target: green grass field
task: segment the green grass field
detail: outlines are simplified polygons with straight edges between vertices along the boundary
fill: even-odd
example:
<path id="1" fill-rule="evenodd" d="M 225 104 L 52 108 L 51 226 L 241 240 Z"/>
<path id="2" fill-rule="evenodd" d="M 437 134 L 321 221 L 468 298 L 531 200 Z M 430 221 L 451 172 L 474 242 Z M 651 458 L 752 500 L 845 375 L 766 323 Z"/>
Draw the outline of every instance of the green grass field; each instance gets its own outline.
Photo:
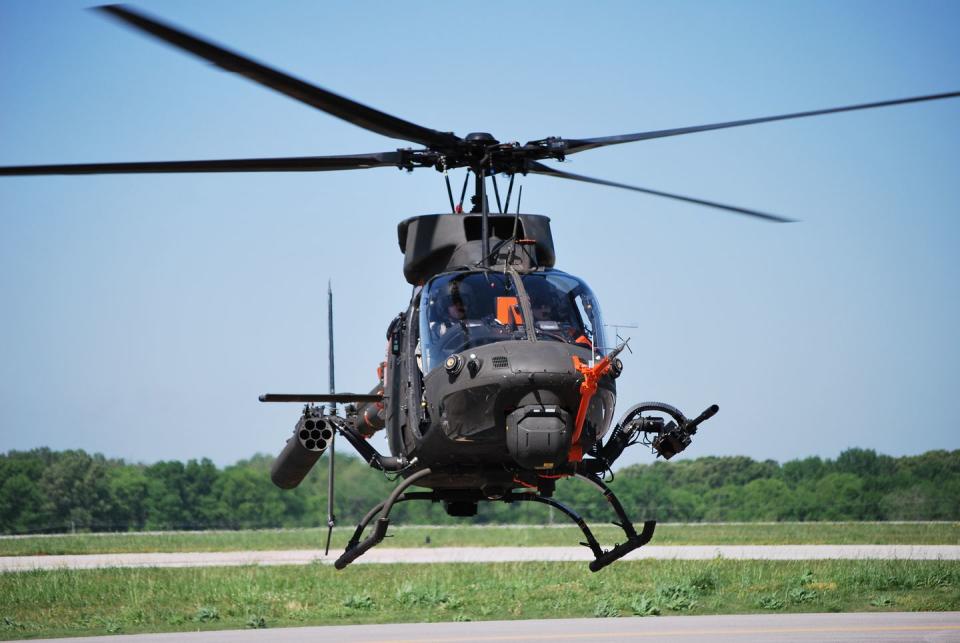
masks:
<path id="1" fill-rule="evenodd" d="M 960 610 L 960 563 L 928 561 L 621 561 L 600 573 L 590 574 L 583 563 L 548 563 L 413 565 L 358 565 L 340 573 L 326 565 L 268 567 L 165 569 L 124 569 L 11 573 L 0 575 L 0 638 L 32 638 L 77 635 L 361 623 L 689 614 L 902 610 Z"/>
<path id="2" fill-rule="evenodd" d="M 960 523 L 749 523 L 745 524 L 658 524 L 652 544 L 661 545 L 837 544 L 960 544 Z M 314 549 L 325 546 L 326 529 L 106 534 L 86 534 L 33 537 L 0 538 L 0 556 L 105 553 Z M 583 538 L 577 527 L 510 526 L 506 527 L 480 526 L 465 522 L 462 526 L 426 527 L 392 527 L 385 547 L 505 546 L 554 546 L 575 545 Z M 600 525 L 594 530 L 601 543 L 610 545 L 623 539 L 620 529 L 609 525 Z M 332 548 L 342 549 L 354 528 L 345 526 L 335 529 Z"/>

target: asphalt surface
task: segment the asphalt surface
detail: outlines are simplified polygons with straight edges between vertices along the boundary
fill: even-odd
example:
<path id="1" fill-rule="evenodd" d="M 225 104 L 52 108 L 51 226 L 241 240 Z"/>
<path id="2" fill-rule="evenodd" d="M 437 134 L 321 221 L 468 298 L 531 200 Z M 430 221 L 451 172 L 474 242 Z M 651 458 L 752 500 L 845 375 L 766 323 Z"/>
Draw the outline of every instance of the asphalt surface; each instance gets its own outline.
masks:
<path id="1" fill-rule="evenodd" d="M 87 643 L 292 643 L 323 641 L 379 643 L 449 643 L 529 641 L 605 641 L 667 640 L 672 642 L 761 641 L 960 641 L 960 612 L 928 613 L 888 613 L 694 616 L 599 619 L 573 619 L 339 626 L 159 634 L 53 639 L 60 643 L 71 641 Z"/>
<path id="2" fill-rule="evenodd" d="M 190 567 L 213 566 L 331 564 L 340 554 L 339 550 L 324 557 L 323 550 L 291 550 L 287 551 L 252 551 L 21 556 L 0 557 L 0 573 L 41 569 L 88 569 L 110 567 Z M 708 560 L 717 558 L 747 560 L 893 559 L 910 560 L 960 560 L 960 545 L 794 545 L 752 546 L 647 546 L 630 553 L 625 559 L 663 559 Z M 353 564 L 388 563 L 518 562 L 529 561 L 591 561 L 593 556 L 586 547 L 468 547 L 438 548 L 373 548 Z"/>

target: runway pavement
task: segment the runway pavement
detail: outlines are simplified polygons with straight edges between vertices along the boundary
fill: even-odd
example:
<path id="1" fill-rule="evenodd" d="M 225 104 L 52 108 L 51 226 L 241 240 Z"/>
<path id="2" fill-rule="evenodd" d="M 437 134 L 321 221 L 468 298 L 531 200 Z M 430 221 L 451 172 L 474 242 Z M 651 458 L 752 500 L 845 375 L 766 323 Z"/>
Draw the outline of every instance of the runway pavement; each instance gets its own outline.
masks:
<path id="1" fill-rule="evenodd" d="M 191 567 L 214 566 L 330 564 L 341 554 L 336 551 L 325 557 L 322 550 L 291 550 L 287 551 L 256 551 L 67 555 L 0 557 L 0 573 L 43 569 L 88 569 L 110 567 Z M 795 545 L 755 546 L 647 546 L 628 554 L 627 559 L 662 559 L 707 560 L 718 558 L 747 560 L 893 559 L 918 560 L 960 560 L 960 545 Z M 434 548 L 373 548 L 353 564 L 376 563 L 418 563 L 560 561 L 592 561 L 591 551 L 584 547 L 438 547 Z"/>
<path id="2" fill-rule="evenodd" d="M 960 641 L 960 612 L 924 613 L 888 613 L 697 616 L 596 619 L 573 619 L 339 626 L 160 634 L 52 639 L 57 642 L 111 643 L 302 643 L 320 641 L 379 643 L 493 643 L 536 641 L 601 641 L 605 642 L 662 640 L 695 643 L 724 641 L 755 642 L 775 640 L 779 642 L 841 641 Z"/>

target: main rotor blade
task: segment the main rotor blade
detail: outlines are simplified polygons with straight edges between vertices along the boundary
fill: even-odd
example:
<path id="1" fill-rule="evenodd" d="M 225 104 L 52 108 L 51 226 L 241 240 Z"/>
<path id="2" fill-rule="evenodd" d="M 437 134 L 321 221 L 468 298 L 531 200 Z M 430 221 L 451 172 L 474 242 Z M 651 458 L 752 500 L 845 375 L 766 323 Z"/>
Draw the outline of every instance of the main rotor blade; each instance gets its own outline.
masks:
<path id="1" fill-rule="evenodd" d="M 106 5 L 97 8 L 107 14 L 179 48 L 190 52 L 213 63 L 227 71 L 237 73 L 249 79 L 353 124 L 389 137 L 419 143 L 427 146 L 440 148 L 457 146 L 463 140 L 451 133 L 441 132 L 420 126 L 366 106 L 293 77 L 156 20 L 122 5 Z"/>
<path id="2" fill-rule="evenodd" d="M 609 181 L 561 171 L 537 162 L 533 162 L 528 165 L 528 172 L 620 188 L 673 199 L 724 210 L 763 219 L 769 221 L 783 223 L 794 222 L 794 220 L 762 212 L 690 197 Z"/>
<path id="3" fill-rule="evenodd" d="M 267 393 L 259 396 L 259 401 L 264 402 L 289 402 L 312 403 L 374 403 L 383 401 L 383 396 L 370 394 L 354 394 L 350 393 L 328 394 L 273 394 Z"/>
<path id="4" fill-rule="evenodd" d="M 385 166 L 401 166 L 402 156 L 400 152 L 378 153 L 354 155 L 208 160 L 74 164 L 15 166 L 0 167 L 0 176 L 55 175 L 170 173 L 196 172 L 201 173 L 228 172 L 274 172 L 327 171 L 361 169 Z"/>
<path id="5" fill-rule="evenodd" d="M 579 139 L 565 139 L 566 144 L 565 153 L 570 154 L 605 146 L 652 139 L 755 124 L 776 121 L 808 117 L 828 114 L 942 99 L 960 97 L 960 92 L 944 93 L 839 107 L 727 122 L 680 128 L 611 136 Z"/>

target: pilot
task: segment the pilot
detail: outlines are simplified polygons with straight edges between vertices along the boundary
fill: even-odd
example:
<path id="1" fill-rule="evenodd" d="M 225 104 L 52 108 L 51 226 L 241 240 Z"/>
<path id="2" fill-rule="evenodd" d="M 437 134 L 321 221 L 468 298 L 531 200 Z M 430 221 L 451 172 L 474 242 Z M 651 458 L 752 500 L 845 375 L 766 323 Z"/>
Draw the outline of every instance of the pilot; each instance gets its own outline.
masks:
<path id="1" fill-rule="evenodd" d="M 570 315 L 569 306 L 564 306 L 561 299 L 553 292 L 543 292 L 531 294 L 531 305 L 533 316 L 537 329 L 569 343 L 574 343 L 592 349 L 593 345 L 580 324 L 573 322 Z"/>
<path id="2" fill-rule="evenodd" d="M 446 292 L 438 298 L 435 321 L 433 325 L 433 329 L 437 336 L 442 336 L 456 328 L 462 328 L 465 324 L 467 316 L 467 300 L 469 300 L 469 290 L 462 284 L 456 281 L 451 281 L 447 286 Z"/>
<path id="3" fill-rule="evenodd" d="M 447 305 L 447 315 L 450 320 L 456 322 L 462 322 L 466 317 L 466 306 L 459 292 L 454 291 L 448 298 Z"/>
<path id="4" fill-rule="evenodd" d="M 531 302 L 531 304 L 533 315 L 535 321 L 554 321 L 558 318 L 554 305 L 549 301 L 545 299 L 535 302 Z"/>
<path id="5" fill-rule="evenodd" d="M 531 307 L 534 324 L 538 332 L 546 333 L 549 337 L 558 338 L 563 336 L 561 324 L 563 315 L 556 299 L 552 293 L 533 293 L 531 296 Z"/>

